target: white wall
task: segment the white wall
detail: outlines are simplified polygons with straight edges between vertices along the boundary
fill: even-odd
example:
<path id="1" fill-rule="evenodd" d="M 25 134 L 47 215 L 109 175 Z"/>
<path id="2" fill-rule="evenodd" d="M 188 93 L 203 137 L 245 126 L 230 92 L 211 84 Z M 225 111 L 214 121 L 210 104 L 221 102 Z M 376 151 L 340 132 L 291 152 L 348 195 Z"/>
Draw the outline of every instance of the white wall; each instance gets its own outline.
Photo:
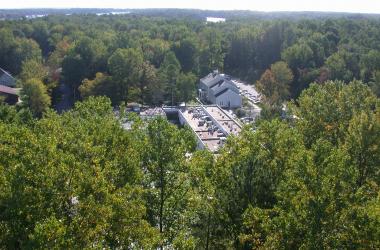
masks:
<path id="1" fill-rule="evenodd" d="M 229 108 L 227 107 L 234 108 L 240 108 L 242 105 L 242 97 L 238 94 L 231 90 L 228 90 L 228 91 L 219 96 L 215 98 L 215 104 L 220 105 L 218 106 Z"/>

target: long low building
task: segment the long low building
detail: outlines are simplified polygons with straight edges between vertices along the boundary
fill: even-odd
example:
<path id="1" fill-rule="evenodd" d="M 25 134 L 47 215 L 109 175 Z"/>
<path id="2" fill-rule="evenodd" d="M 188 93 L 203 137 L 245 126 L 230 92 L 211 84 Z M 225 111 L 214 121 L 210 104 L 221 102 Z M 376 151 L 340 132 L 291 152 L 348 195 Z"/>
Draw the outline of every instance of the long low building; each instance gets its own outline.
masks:
<path id="1" fill-rule="evenodd" d="M 153 119 L 160 116 L 165 116 L 170 121 L 178 125 L 186 125 L 190 127 L 197 139 L 197 145 L 198 149 L 207 149 L 216 154 L 224 144 L 228 136 L 232 135 L 236 135 L 241 132 L 242 127 L 240 123 L 233 118 L 230 114 L 217 105 L 195 105 L 193 106 L 165 106 L 141 110 L 139 114 L 142 119 L 147 120 Z M 131 129 L 132 123 L 126 119 L 122 124 L 124 129 Z"/>
<path id="2" fill-rule="evenodd" d="M 224 143 L 227 137 L 232 134 L 236 135 L 240 132 L 242 128 L 240 124 L 235 120 L 226 112 L 217 105 L 209 105 L 205 106 L 191 106 L 179 109 L 179 120 L 182 125 L 188 125 L 193 131 L 197 137 L 198 141 L 198 149 L 208 149 L 214 153 L 218 152 L 220 148 Z"/>

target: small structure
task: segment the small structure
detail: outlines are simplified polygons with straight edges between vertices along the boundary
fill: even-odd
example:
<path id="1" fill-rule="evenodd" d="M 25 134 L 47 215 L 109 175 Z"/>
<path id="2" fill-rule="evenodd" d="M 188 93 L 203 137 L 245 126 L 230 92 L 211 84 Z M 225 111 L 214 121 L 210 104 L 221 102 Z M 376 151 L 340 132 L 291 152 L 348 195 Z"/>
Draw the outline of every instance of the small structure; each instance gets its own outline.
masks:
<path id="1" fill-rule="evenodd" d="M 6 86 L 9 87 L 16 87 L 16 81 L 14 77 L 9 73 L 1 68 L 0 69 L 0 85 Z"/>
<path id="2" fill-rule="evenodd" d="M 209 103 L 218 105 L 223 108 L 240 108 L 242 105 L 242 98 L 239 92 L 239 90 L 235 83 L 232 81 L 230 76 L 224 74 L 220 74 L 216 69 L 214 72 L 209 74 L 200 80 L 199 87 L 199 97 L 201 100 Z"/>
<path id="3" fill-rule="evenodd" d="M 141 107 L 142 105 L 138 103 L 133 102 L 131 103 L 127 103 L 127 109 L 128 111 L 132 111 L 139 114 L 141 110 Z"/>
<path id="4" fill-rule="evenodd" d="M 13 78 L 11 74 L 0 68 L 0 95 L 1 99 L 0 101 L 3 101 L 11 105 L 13 105 L 19 102 L 19 94 L 20 90 L 19 88 L 15 88 L 16 86 L 16 82 L 15 78 Z"/>
<path id="5" fill-rule="evenodd" d="M 20 100 L 19 99 L 19 95 L 20 89 L 16 88 L 12 88 L 7 86 L 1 85 L 0 86 L 0 97 L 2 97 L 3 101 L 11 105 L 17 104 Z"/>
<path id="6" fill-rule="evenodd" d="M 215 17 L 206 17 L 206 23 L 222 23 L 226 21 L 226 20 L 225 18 Z"/>
<path id="7" fill-rule="evenodd" d="M 141 119 L 146 120 L 150 120 L 155 119 L 159 117 L 164 117 L 165 119 L 166 115 L 163 109 L 164 108 L 158 107 L 153 107 L 155 108 L 150 108 L 141 110 L 140 115 Z"/>

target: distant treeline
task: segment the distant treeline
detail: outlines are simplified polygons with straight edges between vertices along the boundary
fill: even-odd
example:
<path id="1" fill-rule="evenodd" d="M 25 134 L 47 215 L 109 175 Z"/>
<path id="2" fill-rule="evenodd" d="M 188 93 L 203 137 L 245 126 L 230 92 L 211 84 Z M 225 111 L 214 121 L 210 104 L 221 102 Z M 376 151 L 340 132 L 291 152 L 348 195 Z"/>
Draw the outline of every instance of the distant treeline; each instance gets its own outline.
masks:
<path id="1" fill-rule="evenodd" d="M 252 19 L 278 19 L 285 18 L 289 19 L 318 18 L 380 18 L 379 14 L 346 13 L 342 12 L 321 12 L 313 11 L 293 12 L 289 11 L 273 12 L 266 12 L 243 10 L 211 10 L 189 9 L 172 9 L 174 8 L 166 9 L 125 9 L 103 8 L 72 8 L 60 9 L 39 8 L 35 9 L 0 9 L 0 18 L 13 19 L 33 15 L 50 15 L 83 14 L 112 13 L 110 12 L 123 12 L 127 11 L 135 14 L 149 16 L 164 16 L 173 18 L 174 17 L 187 17 L 203 19 L 210 16 L 215 16 L 224 18 L 235 19 L 245 18 Z"/>
<path id="2" fill-rule="evenodd" d="M 55 88 L 62 82 L 71 87 L 73 99 L 77 100 L 93 95 L 107 95 L 116 106 L 122 102 L 137 102 L 154 105 L 165 103 L 175 103 L 192 100 L 196 94 L 196 82 L 201 77 L 216 69 L 252 83 L 258 81 L 270 104 L 279 103 L 290 98 L 295 98 L 313 82 L 323 83 L 328 80 L 340 80 L 347 82 L 358 79 L 371 86 L 375 93 L 379 95 L 380 61 L 380 19 L 374 16 L 322 13 L 298 13 L 299 19 L 285 18 L 292 13 L 272 13 L 268 14 L 240 11 L 154 10 L 134 10 L 128 15 L 54 15 L 28 20 L 10 20 L 0 22 L 0 67 L 9 71 L 20 79 L 20 85 L 34 78 L 40 81 L 45 85 L 47 93 L 53 97 L 53 105 L 60 98 Z M 197 15 L 227 17 L 226 23 L 206 23 L 205 19 L 193 18 Z M 50 10 L 53 11 L 81 11 L 95 13 L 97 9 Z M 284 18 L 267 20 L 271 16 L 281 16 Z M 111 11 L 107 9 L 101 12 Z"/>

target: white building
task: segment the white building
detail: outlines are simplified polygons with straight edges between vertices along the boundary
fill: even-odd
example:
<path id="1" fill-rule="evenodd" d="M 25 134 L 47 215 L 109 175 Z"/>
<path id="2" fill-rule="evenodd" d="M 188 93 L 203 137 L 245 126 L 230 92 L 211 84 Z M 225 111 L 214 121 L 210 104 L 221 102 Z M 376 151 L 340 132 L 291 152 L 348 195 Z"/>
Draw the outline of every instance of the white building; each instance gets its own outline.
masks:
<path id="1" fill-rule="evenodd" d="M 203 101 L 213 104 L 216 104 L 224 108 L 240 108 L 242 105 L 242 98 L 239 92 L 239 90 L 235 83 L 232 81 L 230 76 L 223 74 L 219 74 L 218 71 L 213 71 L 215 72 L 208 74 L 205 78 L 200 79 L 199 90 L 199 98 Z"/>

